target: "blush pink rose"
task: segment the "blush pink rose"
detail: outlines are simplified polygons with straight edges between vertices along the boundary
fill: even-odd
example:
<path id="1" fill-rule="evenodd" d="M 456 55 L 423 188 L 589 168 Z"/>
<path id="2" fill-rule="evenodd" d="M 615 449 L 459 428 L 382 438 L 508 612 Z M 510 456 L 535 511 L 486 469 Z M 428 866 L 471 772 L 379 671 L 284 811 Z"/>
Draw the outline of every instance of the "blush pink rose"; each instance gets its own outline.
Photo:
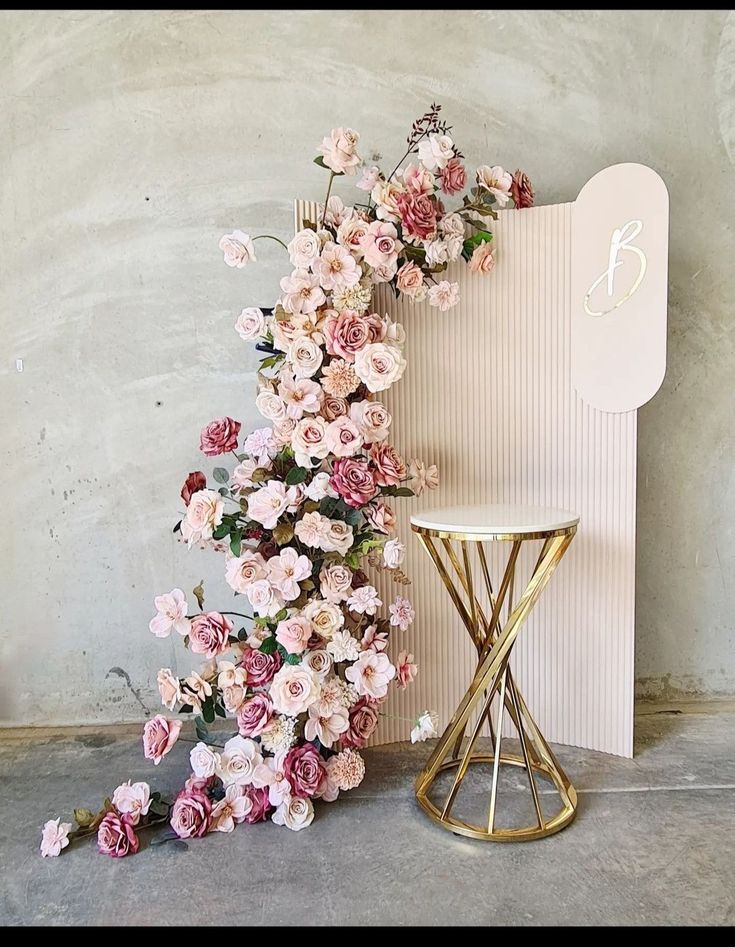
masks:
<path id="1" fill-rule="evenodd" d="M 100 824 L 97 835 L 97 844 L 99 852 L 114 858 L 124 857 L 131 853 L 136 854 L 139 848 L 139 841 L 130 818 L 127 814 L 121 816 L 114 812 L 108 812 Z"/>
<path id="2" fill-rule="evenodd" d="M 179 792 L 172 809 L 170 823 L 172 829 L 181 839 L 200 837 L 204 836 L 209 830 L 211 821 L 211 803 L 205 792 L 197 788 L 193 787 Z"/>
<path id="3" fill-rule="evenodd" d="M 342 458 L 334 461 L 333 468 L 333 473 L 330 479 L 330 484 L 349 506 L 360 508 L 369 502 L 377 492 L 376 482 L 366 462 L 348 458 Z"/>
<path id="4" fill-rule="evenodd" d="M 415 195 L 428 195 L 433 194 L 435 187 L 435 182 L 434 175 L 425 167 L 421 164 L 416 164 L 410 163 L 403 173 L 402 177 L 403 183 L 407 191 Z"/>
<path id="5" fill-rule="evenodd" d="M 394 512 L 390 506 L 382 500 L 378 500 L 375 504 L 370 506 L 365 512 L 370 525 L 378 532 L 388 535 L 394 531 L 396 526 L 396 517 Z"/>
<path id="6" fill-rule="evenodd" d="M 209 456 L 216 456 L 237 449 L 238 437 L 241 427 L 241 423 L 229 417 L 224 417 L 211 422 L 202 429 L 200 437 L 200 451 Z"/>
<path id="7" fill-rule="evenodd" d="M 396 280 L 396 284 L 398 291 L 412 298 L 419 298 L 426 293 L 426 288 L 422 271 L 415 263 L 408 261 L 402 265 L 397 272 Z"/>
<path id="8" fill-rule="evenodd" d="M 192 495 L 206 488 L 206 477 L 204 473 L 199 470 L 194 472 L 190 472 L 181 490 L 181 497 L 187 507 L 188 506 Z"/>
<path id="9" fill-rule="evenodd" d="M 284 774 L 291 786 L 292 795 L 302 799 L 314 796 L 322 782 L 327 777 L 324 762 L 315 747 L 311 743 L 291 748 L 284 758 L 283 769 Z"/>
<path id="10" fill-rule="evenodd" d="M 273 707 L 271 700 L 266 694 L 255 694 L 244 702 L 239 709 L 237 718 L 239 733 L 246 737 L 255 737 L 260 735 L 266 728 L 272 717 Z"/>
<path id="11" fill-rule="evenodd" d="M 397 230 L 393 223 L 385 221 L 373 221 L 369 226 L 366 234 L 360 238 L 360 246 L 363 252 L 365 262 L 369 265 L 376 268 L 383 266 L 390 267 L 395 265 L 398 253 L 402 248 L 402 244 L 398 239 Z"/>
<path id="12" fill-rule="evenodd" d="M 268 787 L 257 787 L 249 785 L 244 788 L 244 794 L 250 801 L 252 805 L 250 810 L 245 817 L 245 821 L 249 824 L 253 824 L 258 822 L 267 820 L 269 814 L 273 808 L 269 801 L 269 791 Z"/>
<path id="13" fill-rule="evenodd" d="M 429 196 L 421 194 L 402 193 L 397 196 L 396 201 L 399 212 L 404 233 L 422 240 L 429 238 L 436 232 L 437 218 L 437 205 Z"/>
<path id="14" fill-rule="evenodd" d="M 329 354 L 341 357 L 350 362 L 354 362 L 356 353 L 362 349 L 368 344 L 380 341 L 386 336 L 386 321 L 376 313 L 361 315 L 354 310 L 344 310 L 337 314 L 332 313 L 324 320 L 323 327 L 327 350 Z"/>
<path id="15" fill-rule="evenodd" d="M 380 702 L 363 695 L 349 710 L 349 730 L 341 736 L 341 745 L 346 748 L 360 749 L 364 747 L 375 730 L 379 721 L 379 714 L 378 709 Z"/>
<path id="16" fill-rule="evenodd" d="M 374 444 L 370 452 L 375 469 L 374 479 L 379 486 L 396 486 L 407 474 L 407 466 L 397 451 L 393 446 L 382 444 Z"/>
<path id="17" fill-rule="evenodd" d="M 463 190 L 466 185 L 466 172 L 461 160 L 457 157 L 451 158 L 440 172 L 441 189 L 450 196 Z"/>
<path id="18" fill-rule="evenodd" d="M 269 654 L 249 648 L 244 652 L 241 665 L 245 672 L 247 683 L 254 687 L 261 687 L 269 685 L 282 664 L 282 657 L 278 651 Z"/>
<path id="19" fill-rule="evenodd" d="M 469 263 L 469 270 L 483 274 L 488 274 L 494 269 L 496 261 L 493 249 L 489 241 L 484 241 L 475 247 L 474 251 Z"/>
<path id="20" fill-rule="evenodd" d="M 163 757 L 170 751 L 178 739 L 182 725 L 182 721 L 176 720 L 168 720 L 163 716 L 159 714 L 145 723 L 143 733 L 144 758 L 153 760 L 154 765 L 158 765 Z"/>
<path id="21" fill-rule="evenodd" d="M 285 649 L 290 654 L 302 654 L 306 648 L 312 633 L 312 625 L 308 619 L 300 616 L 293 616 L 278 623 L 276 634 L 276 639 Z"/>
<path id="22" fill-rule="evenodd" d="M 232 622 L 225 616 L 218 612 L 211 612 L 196 616 L 191 620 L 190 637 L 190 649 L 193 653 L 202 654 L 210 658 L 215 657 L 228 649 L 229 645 L 229 636 L 233 628 Z"/>

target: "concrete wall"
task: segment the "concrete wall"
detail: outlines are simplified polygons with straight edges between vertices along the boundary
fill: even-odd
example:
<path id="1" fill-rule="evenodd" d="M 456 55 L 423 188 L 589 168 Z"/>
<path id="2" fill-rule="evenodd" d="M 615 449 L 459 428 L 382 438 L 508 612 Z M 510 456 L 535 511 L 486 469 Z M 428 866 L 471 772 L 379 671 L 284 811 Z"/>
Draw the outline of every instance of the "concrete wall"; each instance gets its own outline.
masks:
<path id="1" fill-rule="evenodd" d="M 735 480 L 732 473 L 735 258 L 735 17 L 725 12 L 578 12 L 340 13 L 2 13 L 0 20 L 0 194 L 0 291 L 3 347 L 0 373 L 5 459 L 1 466 L 3 661 L 0 719 L 15 724 L 137 719 L 153 697 L 157 667 L 176 663 L 175 642 L 154 640 L 147 630 L 153 594 L 177 584 L 189 590 L 203 575 L 211 591 L 224 591 L 219 558 L 185 551 L 171 535 L 182 474 L 201 465 L 197 432 L 209 418 L 228 413 L 252 425 L 255 357 L 230 329 L 239 307 L 272 301 L 284 263 L 261 242 L 263 264 L 243 272 L 223 267 L 216 240 L 233 225 L 289 235 L 293 196 L 319 197 L 324 175 L 310 163 L 319 138 L 335 124 L 352 124 L 362 132 L 362 152 L 397 160 L 409 123 L 434 99 L 442 102 L 470 164 L 491 161 L 528 170 L 543 204 L 574 199 L 581 185 L 602 166 L 627 159 L 652 165 L 669 184 L 672 213 L 669 371 L 662 391 L 640 414 L 638 654 L 640 693 L 660 697 L 735 694 L 733 631 L 735 608 Z"/>

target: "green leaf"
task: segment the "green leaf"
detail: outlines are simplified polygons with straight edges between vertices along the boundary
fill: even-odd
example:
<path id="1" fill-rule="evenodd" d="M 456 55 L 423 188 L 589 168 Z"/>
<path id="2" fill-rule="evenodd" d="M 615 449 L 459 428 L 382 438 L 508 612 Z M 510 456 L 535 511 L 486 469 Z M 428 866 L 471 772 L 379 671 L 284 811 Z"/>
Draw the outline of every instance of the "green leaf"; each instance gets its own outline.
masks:
<path id="1" fill-rule="evenodd" d="M 216 715 L 222 718 L 226 718 L 226 711 L 224 707 L 218 701 L 214 707 Z"/>
<path id="2" fill-rule="evenodd" d="M 230 533 L 230 547 L 234 556 L 239 557 L 241 552 L 242 531 L 236 530 Z"/>
<path id="3" fill-rule="evenodd" d="M 167 816 L 169 811 L 169 806 L 159 800 L 155 801 L 152 801 L 149 810 L 152 814 L 160 817 Z"/>
<path id="4" fill-rule="evenodd" d="M 267 357 L 261 360 L 260 365 L 260 370 L 262 370 L 273 367 L 279 363 L 284 357 L 284 353 L 280 353 Z"/>
<path id="5" fill-rule="evenodd" d="M 209 732 L 205 723 L 201 716 L 197 716 L 194 721 L 197 738 L 202 741 L 206 742 Z"/>
<path id="6" fill-rule="evenodd" d="M 217 526 L 213 532 L 213 537 L 216 541 L 224 538 L 229 535 L 231 526 L 229 522 L 224 522 Z"/>
<path id="7" fill-rule="evenodd" d="M 326 170 L 330 171 L 336 176 L 342 176 L 344 172 L 338 172 L 334 171 L 326 165 L 323 156 L 318 156 L 313 159 L 313 163 Z"/>
<path id="8" fill-rule="evenodd" d="M 276 623 L 286 619 L 288 616 L 288 612 L 286 608 L 282 608 L 273 618 L 273 622 Z"/>
<path id="9" fill-rule="evenodd" d="M 381 491 L 382 495 L 400 497 L 406 497 L 415 496 L 414 492 L 408 487 L 388 486 L 387 487 L 383 487 Z"/>
<path id="10" fill-rule="evenodd" d="M 220 483 L 224 484 L 228 483 L 229 479 L 229 473 L 226 469 L 221 467 L 214 468 L 213 475 L 214 479 Z"/>
<path id="11" fill-rule="evenodd" d="M 269 636 L 271 637 L 265 639 L 261 644 L 258 650 L 265 654 L 271 654 L 276 651 L 278 646 L 276 640 L 274 636 Z"/>
<path id="12" fill-rule="evenodd" d="M 291 665 L 295 665 L 301 663 L 301 656 L 297 654 L 287 654 L 284 659 L 285 663 Z"/>
<path id="13" fill-rule="evenodd" d="M 290 469 L 286 477 L 286 485 L 296 485 L 305 481 L 309 472 L 306 468 L 299 466 L 295 466 Z"/>
<path id="14" fill-rule="evenodd" d="M 204 598 L 204 580 L 202 579 L 198 585 L 192 590 L 192 593 L 195 597 L 198 603 L 200 610 L 203 610 Z"/>
<path id="15" fill-rule="evenodd" d="M 215 719 L 214 700 L 210 697 L 202 705 L 202 716 L 205 722 L 209 724 L 213 723 Z"/>
<path id="16" fill-rule="evenodd" d="M 95 819 L 95 815 L 89 810 L 85 808 L 74 808 L 74 819 L 81 828 L 85 828 L 91 826 Z"/>
<path id="17" fill-rule="evenodd" d="M 344 520 L 348 525 L 355 526 L 359 525 L 362 516 L 361 512 L 357 509 L 350 508 L 344 515 Z"/>

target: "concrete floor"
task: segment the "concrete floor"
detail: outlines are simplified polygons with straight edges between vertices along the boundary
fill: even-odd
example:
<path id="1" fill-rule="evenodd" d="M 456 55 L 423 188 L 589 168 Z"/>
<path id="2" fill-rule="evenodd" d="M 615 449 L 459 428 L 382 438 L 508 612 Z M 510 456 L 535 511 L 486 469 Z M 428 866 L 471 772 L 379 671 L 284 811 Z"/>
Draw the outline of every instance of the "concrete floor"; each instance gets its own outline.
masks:
<path id="1" fill-rule="evenodd" d="M 72 805 L 94 806 L 125 777 L 144 778 L 169 792 L 184 775 L 185 753 L 175 751 L 156 771 L 142 757 L 137 736 L 111 730 L 31 739 L 8 732 L 0 742 L 0 845 L 2 870 L 0 922 L 6 925 L 253 925 L 270 924 L 457 925 L 461 924 L 556 925 L 732 924 L 735 918 L 735 713 L 655 713 L 637 718 L 637 759 L 628 761 L 576 749 L 559 749 L 560 760 L 580 792 L 579 817 L 560 835 L 526 845 L 495 845 L 461 839 L 431 824 L 413 801 L 412 782 L 431 746 L 395 746 L 367 751 L 368 773 L 362 786 L 335 804 L 320 806 L 312 828 L 297 834 L 269 824 L 238 827 L 232 836 L 218 834 L 190 843 L 168 843 L 116 862 L 98 855 L 92 841 L 67 851 L 60 859 L 41 859 L 37 853 L 39 829 L 46 818 L 69 814 Z"/>

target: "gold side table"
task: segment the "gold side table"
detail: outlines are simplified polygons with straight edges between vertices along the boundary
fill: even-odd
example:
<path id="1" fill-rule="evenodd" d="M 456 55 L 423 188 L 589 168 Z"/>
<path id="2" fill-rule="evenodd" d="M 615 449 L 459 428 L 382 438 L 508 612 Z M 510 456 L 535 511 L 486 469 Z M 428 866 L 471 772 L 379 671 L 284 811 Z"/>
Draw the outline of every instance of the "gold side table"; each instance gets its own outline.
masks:
<path id="1" fill-rule="evenodd" d="M 520 630 L 575 535 L 579 517 L 566 511 L 520 506 L 489 505 L 449 507 L 411 516 L 412 528 L 430 556 L 478 653 L 478 664 L 468 690 L 415 784 L 417 802 L 435 822 L 455 833 L 473 838 L 494 841 L 522 841 L 542 838 L 560 830 L 570 823 L 576 814 L 577 795 L 531 715 L 511 671 L 510 656 Z M 512 828 L 496 826 L 499 775 L 502 764 L 522 768 L 526 774 L 536 819 L 535 824 Z M 474 825 L 451 814 L 469 767 L 485 765 L 489 770 L 489 800 L 486 823 Z M 540 543 L 540 549 L 527 584 L 514 604 L 515 569 L 524 543 Z M 502 578 L 496 590 L 491 580 L 486 544 L 492 542 L 509 543 L 509 554 Z M 543 814 L 538 779 L 550 781 L 560 798 L 561 808 L 551 816 Z M 502 751 L 504 721 L 506 712 L 519 740 L 520 755 Z M 456 772 L 444 801 L 436 801 L 438 776 L 449 770 Z M 475 751 L 476 744 L 486 721 L 490 735 L 490 753 Z M 498 707 L 493 720 L 493 704 Z"/>

